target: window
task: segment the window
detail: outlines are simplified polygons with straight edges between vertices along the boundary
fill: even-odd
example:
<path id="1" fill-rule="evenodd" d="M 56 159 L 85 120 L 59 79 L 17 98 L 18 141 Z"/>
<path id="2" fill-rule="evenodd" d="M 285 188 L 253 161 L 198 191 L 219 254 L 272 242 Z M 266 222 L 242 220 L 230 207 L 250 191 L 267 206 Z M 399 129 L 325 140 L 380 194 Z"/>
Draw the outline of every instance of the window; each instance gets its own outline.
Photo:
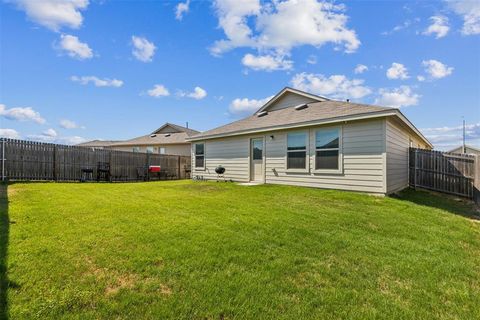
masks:
<path id="1" fill-rule="evenodd" d="M 165 147 L 160 147 L 159 150 L 160 155 L 161 154 L 165 154 Z"/>
<path id="2" fill-rule="evenodd" d="M 153 153 L 154 151 L 154 147 L 152 146 L 147 146 L 146 148 L 146 152 L 149 153 Z"/>
<path id="3" fill-rule="evenodd" d="M 263 158 L 263 140 L 261 139 L 256 139 L 252 140 L 252 149 L 253 153 L 252 158 L 254 160 L 262 160 Z"/>
<path id="4" fill-rule="evenodd" d="M 303 132 L 298 133 L 291 133 L 287 134 L 287 169 L 306 169 L 307 165 L 307 133 Z"/>
<path id="5" fill-rule="evenodd" d="M 133 150 L 131 151 L 136 152 L 140 152 L 140 147 L 133 147 Z"/>
<path id="6" fill-rule="evenodd" d="M 316 132 L 316 146 L 315 169 L 318 170 L 340 170 L 340 128 L 333 128 L 331 129 L 323 129 Z"/>
<path id="7" fill-rule="evenodd" d="M 195 159 L 195 168 L 204 168 L 205 162 L 205 144 L 203 143 L 198 143 L 194 145 Z"/>

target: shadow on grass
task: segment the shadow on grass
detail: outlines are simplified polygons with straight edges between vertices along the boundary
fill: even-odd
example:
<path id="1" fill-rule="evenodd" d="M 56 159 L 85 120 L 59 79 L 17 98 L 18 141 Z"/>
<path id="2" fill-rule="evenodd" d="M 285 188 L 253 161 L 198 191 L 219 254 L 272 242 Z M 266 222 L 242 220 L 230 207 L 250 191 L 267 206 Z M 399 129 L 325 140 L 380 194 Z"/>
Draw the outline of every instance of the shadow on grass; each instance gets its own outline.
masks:
<path id="1" fill-rule="evenodd" d="M 9 284 L 7 273 L 7 256 L 9 233 L 9 224 L 10 224 L 8 212 L 8 201 L 7 184 L 0 183 L 0 319 L 8 319 L 7 291 Z"/>
<path id="2" fill-rule="evenodd" d="M 425 190 L 415 190 L 411 188 L 408 188 L 397 194 L 392 195 L 393 198 L 414 203 L 418 205 L 431 207 L 439 209 L 474 220 L 480 220 L 480 213 L 472 201 L 462 198 L 446 194 Z"/>

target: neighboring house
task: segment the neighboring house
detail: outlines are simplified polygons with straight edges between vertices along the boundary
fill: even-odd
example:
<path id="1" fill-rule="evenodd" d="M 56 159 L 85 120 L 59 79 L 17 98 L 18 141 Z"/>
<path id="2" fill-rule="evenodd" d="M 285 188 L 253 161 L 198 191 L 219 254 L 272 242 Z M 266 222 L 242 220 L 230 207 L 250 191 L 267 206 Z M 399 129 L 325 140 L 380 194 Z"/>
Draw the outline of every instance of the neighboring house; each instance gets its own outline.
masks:
<path id="1" fill-rule="evenodd" d="M 91 141 L 86 142 L 78 144 L 77 145 L 77 146 L 88 147 L 95 149 L 103 149 L 108 147 L 114 143 L 119 142 L 119 141 L 100 140 L 93 140 Z"/>
<path id="2" fill-rule="evenodd" d="M 463 145 L 449 151 L 447 152 L 454 153 L 465 154 L 480 155 L 480 148 L 475 147 L 467 145 L 465 145 L 465 151 Z"/>
<path id="3" fill-rule="evenodd" d="M 191 136 L 201 133 L 200 132 L 192 129 L 169 123 L 168 122 L 150 134 L 124 141 L 119 141 L 108 146 L 108 148 L 116 150 L 135 152 L 145 152 L 175 155 L 184 155 L 189 156 L 191 153 L 191 143 L 185 140 Z"/>
<path id="4" fill-rule="evenodd" d="M 358 191 L 381 194 L 386 194 L 400 190 L 408 186 L 408 146 L 431 149 L 432 145 L 398 109 L 359 104 L 342 101 L 336 101 L 290 88 L 285 88 L 252 115 L 246 118 L 199 134 L 188 139 L 192 142 L 192 178 L 216 179 L 215 168 L 220 165 L 225 167 L 225 178 L 235 181 L 294 185 Z"/>

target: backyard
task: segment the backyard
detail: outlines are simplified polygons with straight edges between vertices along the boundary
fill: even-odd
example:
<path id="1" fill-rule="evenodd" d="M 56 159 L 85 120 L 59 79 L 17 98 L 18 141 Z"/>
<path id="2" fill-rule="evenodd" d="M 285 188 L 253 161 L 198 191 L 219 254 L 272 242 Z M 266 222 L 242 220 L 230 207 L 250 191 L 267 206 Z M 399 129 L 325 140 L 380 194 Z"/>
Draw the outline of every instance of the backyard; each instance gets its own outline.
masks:
<path id="1" fill-rule="evenodd" d="M 262 185 L 249 187 L 228 183 L 180 181 L 164 181 L 145 183 L 14 183 L 2 189 L 0 221 L 0 319 L 64 318 L 73 319 L 325 319 L 333 318 L 354 319 L 480 319 L 480 224 L 472 207 L 467 203 L 425 192 L 408 190 L 396 197 L 381 198 L 363 194 L 285 186 Z"/>

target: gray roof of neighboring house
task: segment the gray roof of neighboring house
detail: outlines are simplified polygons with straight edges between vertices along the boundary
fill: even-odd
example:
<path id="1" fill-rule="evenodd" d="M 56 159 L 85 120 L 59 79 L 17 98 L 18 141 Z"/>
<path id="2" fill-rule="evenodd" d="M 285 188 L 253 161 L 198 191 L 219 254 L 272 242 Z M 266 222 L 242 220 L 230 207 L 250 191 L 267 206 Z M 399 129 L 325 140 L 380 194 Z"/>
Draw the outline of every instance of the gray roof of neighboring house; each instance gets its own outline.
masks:
<path id="1" fill-rule="evenodd" d="M 265 131 L 279 127 L 292 125 L 331 119 L 341 118 L 397 110 L 393 108 L 368 105 L 341 101 L 327 100 L 325 101 L 309 103 L 307 108 L 297 110 L 292 107 L 270 111 L 264 116 L 258 116 L 258 113 L 243 119 L 203 132 L 192 137 L 192 140 L 197 140 L 203 138 L 234 134 L 256 130 L 260 130 Z"/>
<path id="2" fill-rule="evenodd" d="M 110 145 L 111 147 L 118 146 L 130 146 L 153 145 L 180 144 L 187 144 L 191 143 L 185 140 L 192 136 L 200 133 L 199 131 L 177 125 L 169 123 L 166 123 L 161 127 L 154 131 L 150 134 L 146 135 L 123 141 L 119 141 Z M 163 131 L 163 133 L 159 132 Z"/>
<path id="3" fill-rule="evenodd" d="M 88 141 L 83 143 L 77 144 L 77 146 L 88 147 L 106 147 L 111 145 L 114 143 L 118 142 L 119 141 L 105 140 L 91 140 L 93 141 Z"/>
<path id="4" fill-rule="evenodd" d="M 467 150 L 467 153 L 476 153 L 480 154 L 480 149 L 479 147 L 475 147 L 470 145 L 465 145 L 465 147 Z M 455 153 L 461 153 L 463 148 L 463 145 L 462 145 L 446 152 Z M 475 151 L 473 152 L 468 151 L 468 149 Z"/>

